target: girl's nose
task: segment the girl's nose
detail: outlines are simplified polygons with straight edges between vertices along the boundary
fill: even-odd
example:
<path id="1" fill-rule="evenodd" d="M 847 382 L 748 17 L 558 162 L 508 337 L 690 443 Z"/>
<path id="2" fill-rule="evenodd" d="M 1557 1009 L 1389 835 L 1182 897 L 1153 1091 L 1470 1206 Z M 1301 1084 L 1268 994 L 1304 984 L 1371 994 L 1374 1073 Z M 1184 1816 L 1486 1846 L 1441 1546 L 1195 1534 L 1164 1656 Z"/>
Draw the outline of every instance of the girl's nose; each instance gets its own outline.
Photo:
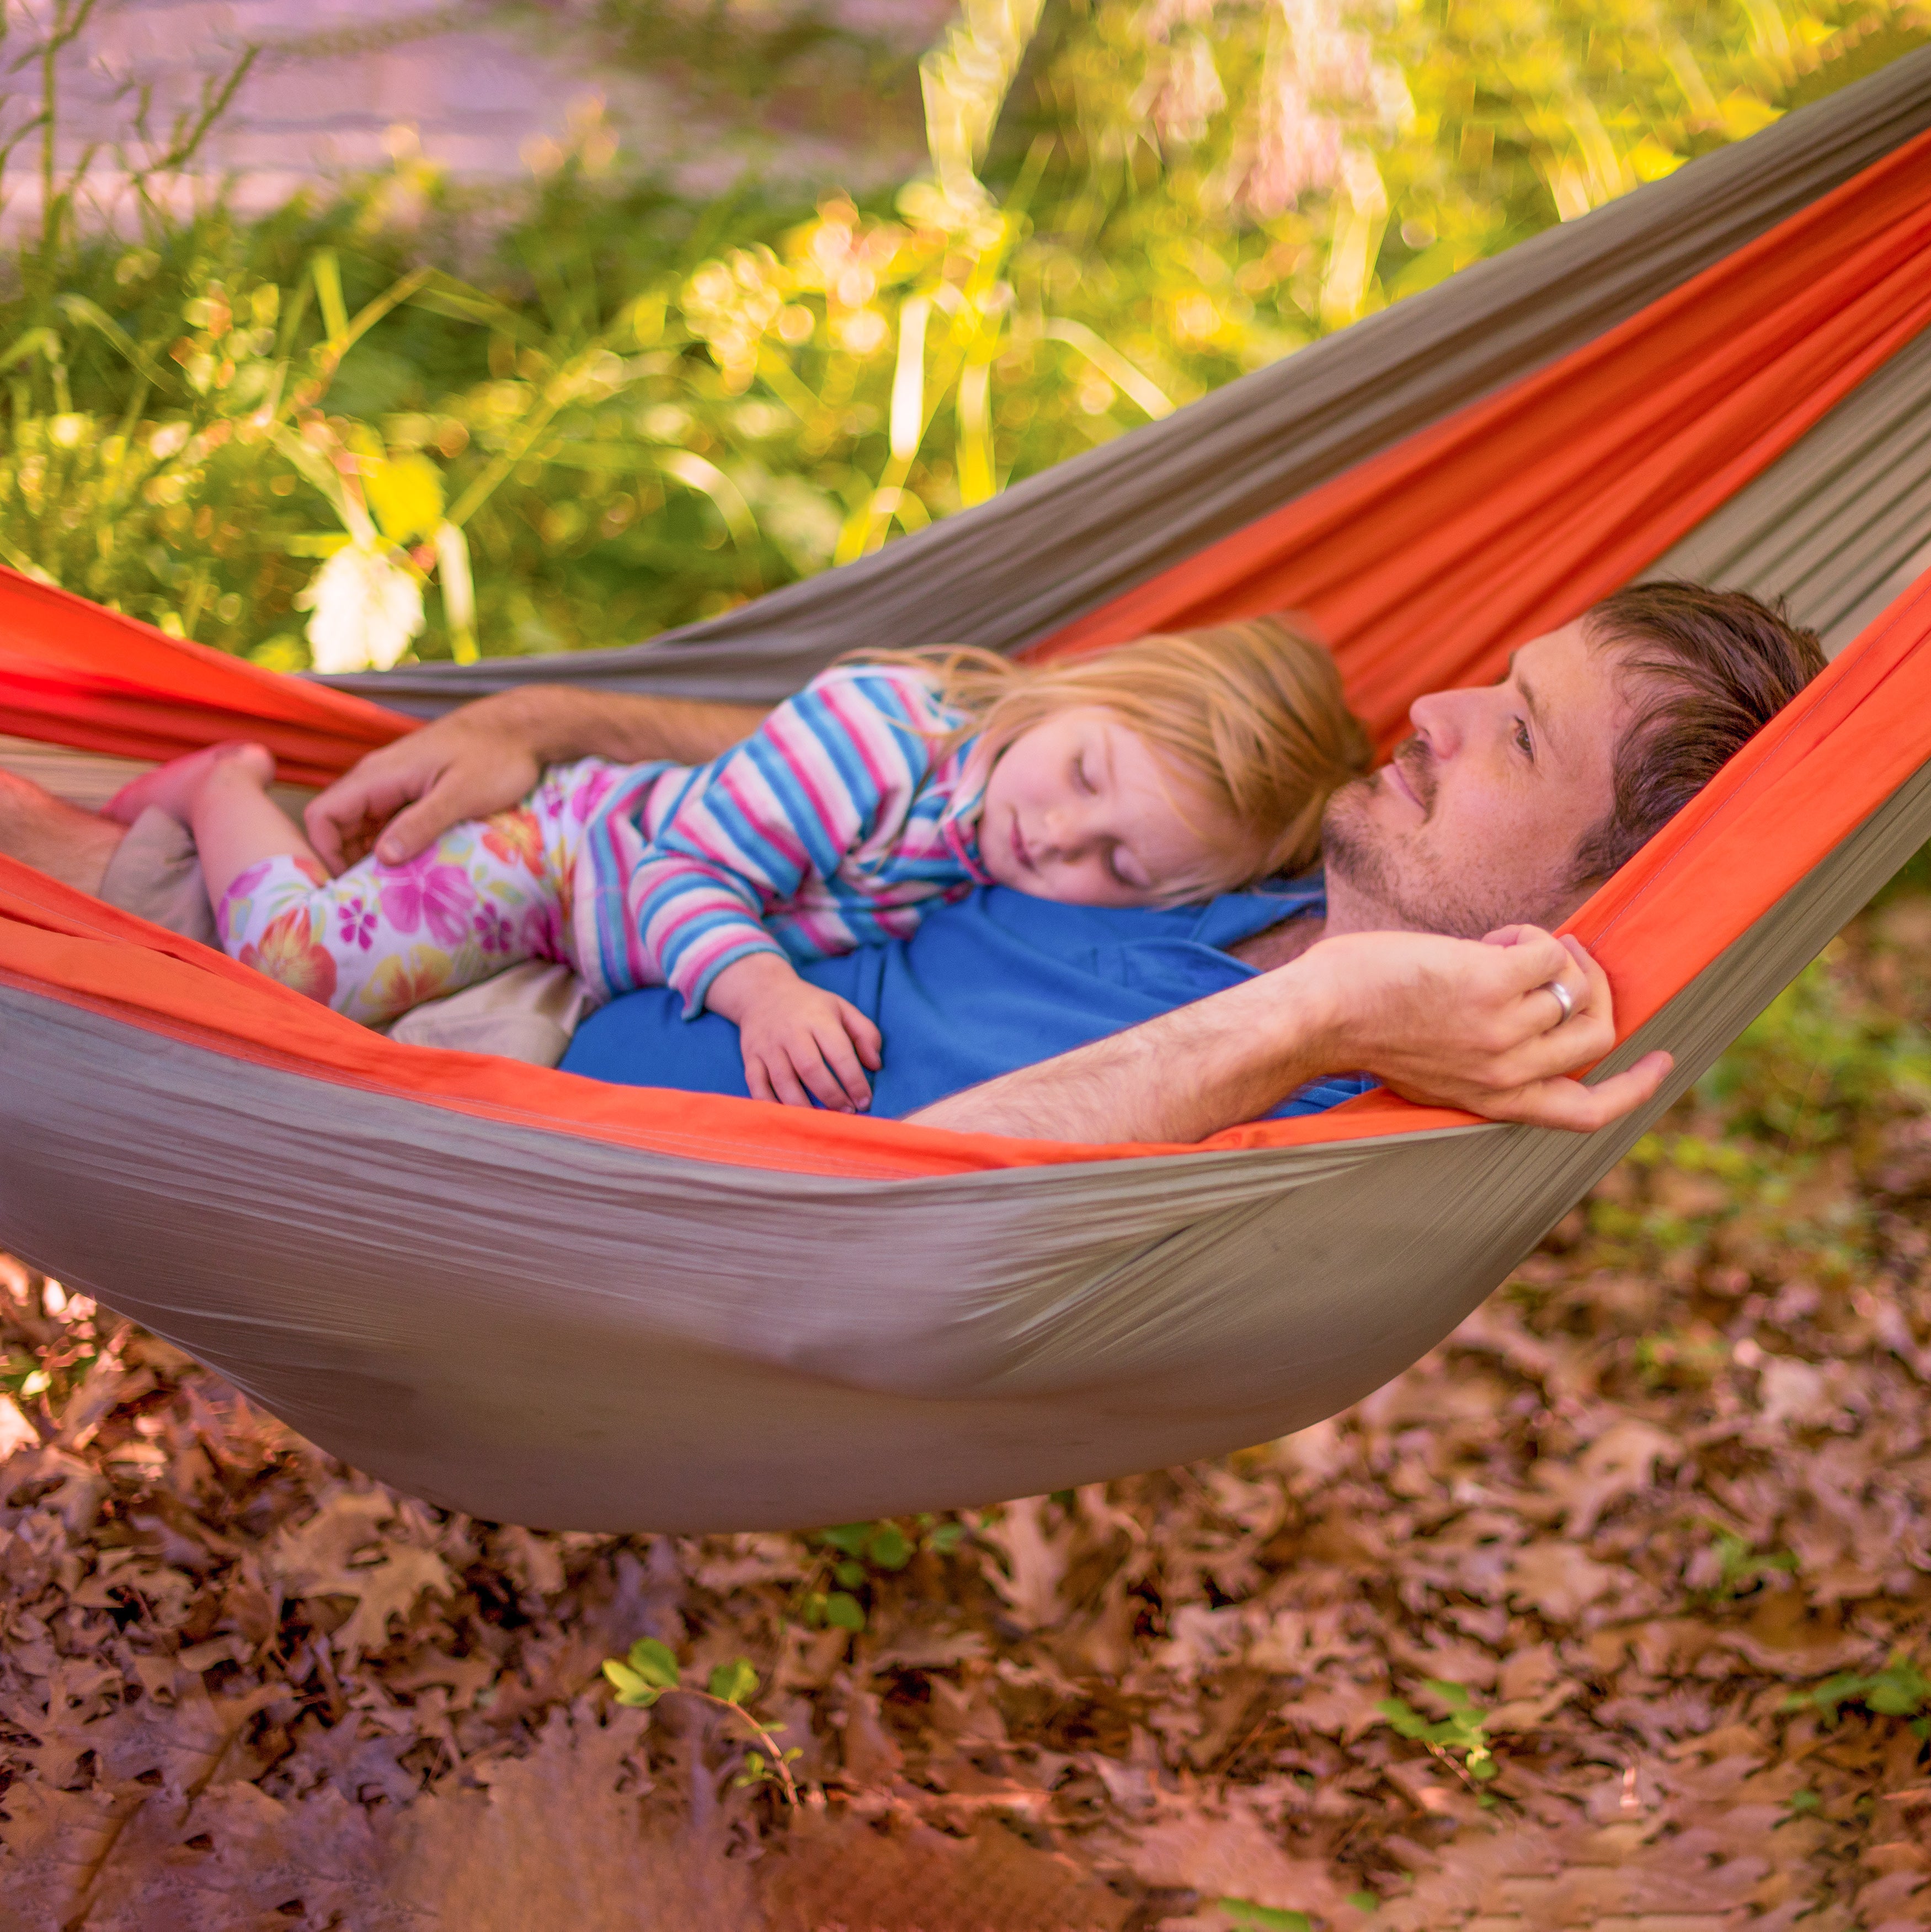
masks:
<path id="1" fill-rule="evenodd" d="M 1053 808 L 1045 814 L 1045 824 L 1051 854 L 1063 862 L 1075 860 L 1081 856 L 1088 841 L 1087 829 L 1084 822 L 1084 816 L 1076 807 L 1063 806 Z"/>

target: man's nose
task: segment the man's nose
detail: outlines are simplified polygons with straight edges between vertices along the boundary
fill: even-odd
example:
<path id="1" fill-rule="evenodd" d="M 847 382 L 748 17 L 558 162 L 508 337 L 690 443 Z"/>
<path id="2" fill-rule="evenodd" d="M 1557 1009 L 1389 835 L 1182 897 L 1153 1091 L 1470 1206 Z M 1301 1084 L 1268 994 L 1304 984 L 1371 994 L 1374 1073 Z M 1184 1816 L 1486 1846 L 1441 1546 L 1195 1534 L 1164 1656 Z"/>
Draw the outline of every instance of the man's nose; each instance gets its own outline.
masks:
<path id="1" fill-rule="evenodd" d="M 1438 760 L 1450 758 L 1459 747 L 1466 728 L 1468 701 L 1479 700 L 1480 692 L 1460 690 L 1426 694 L 1414 701 L 1408 714 L 1411 726 L 1429 752 Z"/>

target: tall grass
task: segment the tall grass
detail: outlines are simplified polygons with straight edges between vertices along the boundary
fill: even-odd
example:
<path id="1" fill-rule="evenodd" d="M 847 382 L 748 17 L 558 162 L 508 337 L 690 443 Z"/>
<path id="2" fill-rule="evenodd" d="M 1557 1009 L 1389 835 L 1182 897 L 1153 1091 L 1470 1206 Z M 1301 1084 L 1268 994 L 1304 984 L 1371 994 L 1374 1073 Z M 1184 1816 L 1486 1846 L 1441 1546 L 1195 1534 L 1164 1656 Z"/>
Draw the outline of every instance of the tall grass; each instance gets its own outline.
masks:
<path id="1" fill-rule="evenodd" d="M 0 147 L 40 156 L 41 215 L 15 250 L 0 316 L 0 558 L 184 635 L 286 668 L 412 649 L 424 657 L 538 651 L 630 641 L 862 552 L 992 493 L 1764 121 L 1925 31 L 1914 9 L 1816 0 L 1597 0 L 1566 9 L 1398 0 L 1369 34 L 1335 13 L 1321 42 L 1288 36 L 1280 10 L 1228 0 L 1163 26 L 1162 9 L 1100 0 L 976 0 L 925 68 L 935 167 L 892 194 L 802 200 L 757 182 L 703 206 L 625 172 L 607 126 L 589 111 L 514 202 L 489 208 L 415 154 L 346 192 L 242 221 L 216 191 L 175 213 L 147 184 L 187 170 L 239 76 L 224 76 L 184 124 L 115 158 L 127 182 L 120 232 L 85 224 L 85 171 L 55 169 L 55 49 L 12 50 L 16 94 L 0 104 Z M 361 569 L 422 604 L 421 627 L 325 622 L 318 580 Z M 46 40 L 83 28 L 92 0 L 58 0 Z"/>

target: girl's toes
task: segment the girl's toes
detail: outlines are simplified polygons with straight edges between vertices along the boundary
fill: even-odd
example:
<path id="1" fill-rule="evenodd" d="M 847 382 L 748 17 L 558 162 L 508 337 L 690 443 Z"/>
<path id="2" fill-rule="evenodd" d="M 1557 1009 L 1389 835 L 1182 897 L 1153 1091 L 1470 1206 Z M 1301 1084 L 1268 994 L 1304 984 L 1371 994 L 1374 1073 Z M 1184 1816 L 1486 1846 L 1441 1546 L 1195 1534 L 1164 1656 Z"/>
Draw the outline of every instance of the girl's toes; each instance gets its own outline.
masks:
<path id="1" fill-rule="evenodd" d="M 274 774 L 274 758 L 265 746 L 252 742 L 234 741 L 209 747 L 170 761 L 134 780 L 114 795 L 101 809 L 103 817 L 130 826 L 148 808 L 158 808 L 186 823 L 201 787 L 217 767 L 235 767 L 262 786 L 271 782 Z"/>
<path id="2" fill-rule="evenodd" d="M 101 817 L 131 826 L 147 808 L 157 802 L 153 781 L 161 775 L 159 772 L 145 774 L 123 787 L 100 808 Z"/>

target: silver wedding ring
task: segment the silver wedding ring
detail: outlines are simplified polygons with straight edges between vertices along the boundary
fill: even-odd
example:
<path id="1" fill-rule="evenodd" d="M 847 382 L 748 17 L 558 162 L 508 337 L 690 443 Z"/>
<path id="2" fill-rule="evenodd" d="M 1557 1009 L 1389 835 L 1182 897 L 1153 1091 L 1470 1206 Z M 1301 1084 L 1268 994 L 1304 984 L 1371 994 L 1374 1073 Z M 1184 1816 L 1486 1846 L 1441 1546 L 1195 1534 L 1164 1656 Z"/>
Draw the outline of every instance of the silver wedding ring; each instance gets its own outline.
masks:
<path id="1" fill-rule="evenodd" d="M 1541 989 L 1552 995 L 1560 1007 L 1561 1015 L 1556 1025 L 1567 1022 L 1572 1016 L 1575 1010 L 1574 995 L 1559 979 L 1546 983 Z"/>

